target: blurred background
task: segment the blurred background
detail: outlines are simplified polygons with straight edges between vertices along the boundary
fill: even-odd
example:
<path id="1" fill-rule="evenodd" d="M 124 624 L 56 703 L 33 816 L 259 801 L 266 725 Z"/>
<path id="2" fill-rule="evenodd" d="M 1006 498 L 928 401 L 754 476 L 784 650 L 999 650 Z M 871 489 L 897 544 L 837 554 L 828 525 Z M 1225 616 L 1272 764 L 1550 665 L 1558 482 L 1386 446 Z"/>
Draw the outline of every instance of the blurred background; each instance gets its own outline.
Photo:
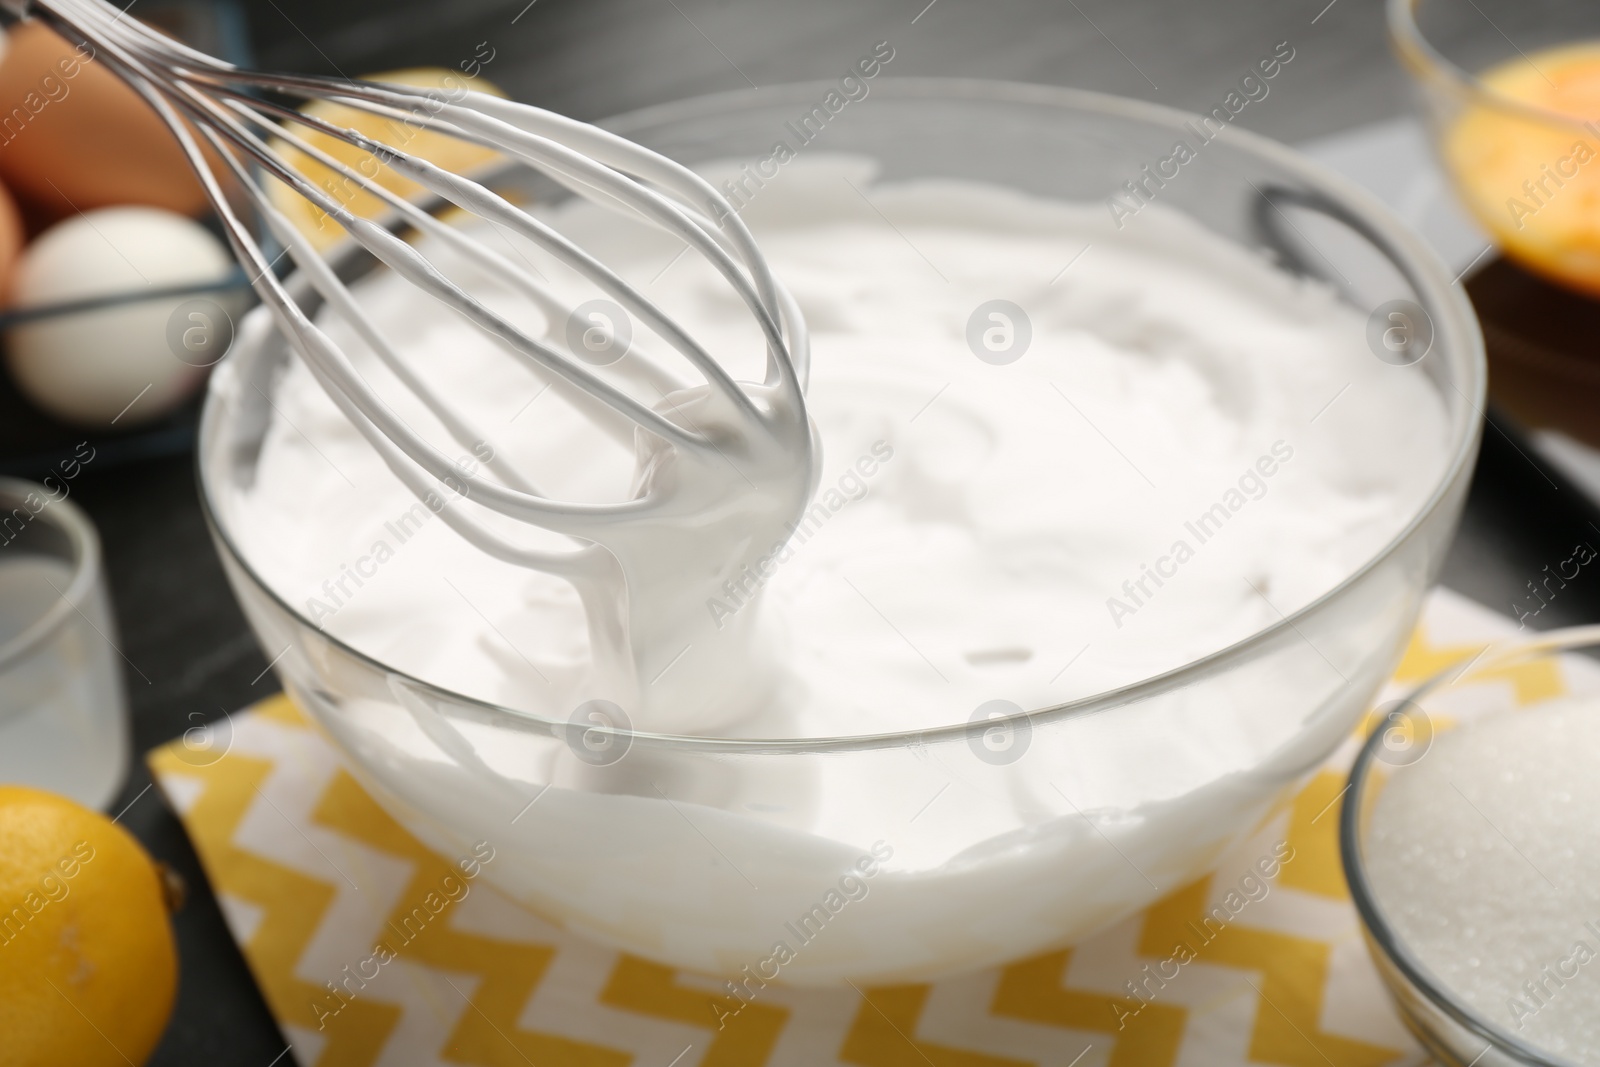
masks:
<path id="1" fill-rule="evenodd" d="M 1296 77 L 1274 85 L 1275 106 L 1241 117 L 1241 125 L 1286 141 L 1304 140 L 1395 114 L 1405 105 L 1405 78 L 1389 56 L 1377 0 L 1339 0 L 1312 26 L 1327 1 L 1181 0 L 1001 0 L 994 2 L 903 0 L 830 0 L 801 4 L 764 0 L 706 3 L 701 0 L 609 2 L 453 0 L 450 4 L 280 0 L 246 5 L 246 19 L 263 65 L 328 73 L 337 64 L 366 70 L 448 62 L 450 56 L 470 56 L 480 40 L 502 50 L 487 74 L 514 97 L 590 120 L 690 95 L 837 76 L 866 44 L 887 39 L 896 49 L 891 75 L 1003 79 L 1088 88 L 1194 110 L 1210 106 L 1264 48 L 1286 39 L 1297 48 Z"/>

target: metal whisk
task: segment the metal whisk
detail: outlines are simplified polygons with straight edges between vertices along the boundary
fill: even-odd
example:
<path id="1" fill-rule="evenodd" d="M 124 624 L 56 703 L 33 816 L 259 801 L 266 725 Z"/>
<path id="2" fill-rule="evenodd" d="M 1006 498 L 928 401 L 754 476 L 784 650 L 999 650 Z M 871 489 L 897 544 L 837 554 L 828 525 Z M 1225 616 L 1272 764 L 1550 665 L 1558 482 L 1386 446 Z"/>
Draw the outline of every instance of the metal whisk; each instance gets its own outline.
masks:
<path id="1" fill-rule="evenodd" d="M 569 578 L 584 598 L 593 638 L 646 677 L 681 645 L 667 633 L 702 611 L 704 593 L 738 569 L 745 546 L 784 537 L 815 485 L 813 433 L 806 413 L 807 335 L 797 304 L 775 280 L 744 223 L 712 185 L 681 165 L 606 131 L 540 109 L 469 91 L 452 100 L 408 86 L 244 71 L 152 31 L 102 0 L 2 0 L 13 15 L 43 19 L 67 39 L 86 45 L 154 109 L 183 148 L 261 301 L 323 389 L 413 495 L 451 501 L 439 514 L 468 542 L 496 558 Z M 605 505 L 550 500 L 454 406 L 423 383 L 301 232 L 274 204 L 269 182 L 301 195 L 391 270 L 477 328 L 637 454 L 634 497 Z M 395 147 L 292 107 L 295 100 L 325 100 L 487 148 L 538 170 L 577 195 L 675 234 L 711 264 L 745 305 L 766 341 L 765 380 L 737 382 L 713 356 L 624 279 L 545 223 L 480 184 Z M 682 384 L 658 361 L 632 357 L 600 371 L 573 357 L 562 328 L 573 310 L 528 271 L 316 146 L 302 131 L 344 141 L 449 204 L 529 240 L 588 279 L 693 367 L 704 384 Z M 349 358 L 292 298 L 273 270 L 257 233 L 271 233 L 334 314 L 344 319 L 404 386 L 419 397 L 457 444 L 487 459 L 482 473 L 462 471 L 448 453 L 416 432 L 375 392 Z M 540 309 L 549 328 L 533 337 L 463 289 L 421 251 L 383 225 L 359 216 L 291 164 L 284 153 L 299 153 L 385 203 L 404 223 L 516 288 Z M 529 547 L 491 528 L 473 506 L 573 538 L 571 548 Z M 662 553 L 677 561 L 664 580 Z"/>

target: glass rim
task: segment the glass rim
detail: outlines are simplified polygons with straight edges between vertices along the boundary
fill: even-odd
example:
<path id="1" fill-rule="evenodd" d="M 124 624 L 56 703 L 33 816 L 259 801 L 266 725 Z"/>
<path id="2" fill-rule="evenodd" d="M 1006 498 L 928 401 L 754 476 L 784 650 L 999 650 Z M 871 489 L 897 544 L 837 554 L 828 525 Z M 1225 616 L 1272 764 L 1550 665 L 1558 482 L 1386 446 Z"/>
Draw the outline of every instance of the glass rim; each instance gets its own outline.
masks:
<path id="1" fill-rule="evenodd" d="M 1539 1067 L 1578 1067 L 1582 1065 L 1527 1043 L 1476 1012 L 1427 969 L 1387 920 L 1368 877 L 1362 846 L 1360 801 L 1385 733 L 1378 724 L 1363 742 L 1353 762 L 1341 807 L 1338 831 L 1339 854 L 1352 902 L 1369 940 L 1423 998 L 1491 1047 L 1510 1052 Z M 1400 703 L 1414 703 L 1463 679 L 1474 667 L 1503 666 L 1600 645 L 1600 624 L 1561 628 L 1526 637 L 1514 637 L 1488 643 L 1477 654 L 1454 661 L 1431 676 L 1400 698 Z"/>
<path id="2" fill-rule="evenodd" d="M 0 643 L 0 671 L 20 660 L 61 629 L 86 600 L 98 576 L 100 548 L 98 534 L 86 514 L 66 496 L 50 499 L 43 485 L 23 479 L 0 475 L 0 519 L 5 516 L 30 494 L 46 493 L 46 505 L 31 515 L 30 522 L 45 520 L 65 536 L 71 548 L 71 578 L 59 597 L 36 619 L 7 641 Z M 0 563 L 7 558 L 4 554 L 10 547 L 10 542 L 0 543 Z"/>
<path id="3" fill-rule="evenodd" d="M 1490 87 L 1476 74 L 1458 65 L 1438 50 L 1422 31 L 1416 20 L 1416 11 L 1426 0 L 1386 0 L 1386 19 L 1390 41 L 1403 64 L 1419 79 L 1436 78 L 1449 82 L 1455 92 L 1499 111 L 1547 126 L 1559 127 L 1600 139 L 1600 117 L 1587 122 L 1573 115 L 1530 104 Z"/>
<path id="4" fill-rule="evenodd" d="M 972 723 L 960 721 L 917 729 L 817 737 L 745 738 L 662 733 L 599 725 L 586 726 L 586 731 L 662 748 L 751 755 L 862 751 L 960 740 L 997 727 L 1034 728 L 1101 712 L 1191 686 L 1199 675 L 1244 658 L 1261 646 L 1297 632 L 1300 624 L 1335 601 L 1410 542 L 1443 505 L 1477 451 L 1488 382 L 1484 342 L 1468 300 L 1436 253 L 1397 219 L 1372 193 L 1285 145 L 1247 130 L 1229 127 L 1228 140 L 1235 150 L 1267 161 L 1327 195 L 1391 244 L 1379 251 L 1404 261 L 1420 297 L 1441 314 L 1435 333 L 1459 348 L 1466 379 L 1454 386 L 1478 418 L 1463 414 L 1452 421 L 1448 461 L 1431 491 L 1402 528 L 1345 578 L 1295 611 L 1222 648 L 1168 670 L 1120 686 L 1042 708 Z M 473 709 L 497 722 L 557 733 L 569 727 L 565 721 L 471 697 L 422 680 L 357 648 L 316 625 L 261 578 L 233 540 L 221 518 L 207 476 L 207 443 L 217 432 L 214 397 L 232 378 L 240 345 L 236 344 L 217 366 L 208 384 L 195 459 L 202 509 L 212 536 L 248 579 L 278 610 L 346 655 L 452 706 Z M 1197 117 L 1179 109 L 1104 93 L 1026 83 L 964 78 L 886 77 L 877 81 L 872 92 L 905 101 L 1030 105 L 1117 118 L 1178 132 Z M 819 80 L 766 86 L 757 97 L 747 90 L 731 90 L 647 106 L 595 124 L 624 136 L 659 126 L 748 110 L 769 110 L 808 100 L 836 84 Z M 360 256 L 365 250 L 347 240 L 329 258 L 336 270 L 344 256 Z M 249 316 L 264 317 L 268 311 L 259 305 Z M 285 284 L 305 281 L 295 272 Z M 241 321 L 240 340 L 251 332 Z M 261 333 L 276 334 L 268 322 Z"/>

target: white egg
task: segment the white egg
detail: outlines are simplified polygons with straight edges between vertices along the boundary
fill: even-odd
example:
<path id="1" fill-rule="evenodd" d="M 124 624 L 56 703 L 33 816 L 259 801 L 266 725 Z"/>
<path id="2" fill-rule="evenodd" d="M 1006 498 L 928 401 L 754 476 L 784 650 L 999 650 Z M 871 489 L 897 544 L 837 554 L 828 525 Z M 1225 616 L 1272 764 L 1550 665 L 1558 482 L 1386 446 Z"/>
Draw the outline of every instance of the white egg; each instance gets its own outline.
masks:
<path id="1" fill-rule="evenodd" d="M 150 421 L 170 412 L 193 392 L 230 340 L 237 299 L 223 294 L 177 295 L 168 294 L 19 323 L 8 330 L 5 339 L 10 373 L 23 393 L 42 409 L 66 421 L 88 426 L 123 428 Z M 148 291 L 152 293 L 222 281 L 233 271 L 233 260 L 222 242 L 193 220 L 157 208 L 113 207 L 81 214 L 52 226 L 23 252 L 12 289 L 11 311 Z"/>

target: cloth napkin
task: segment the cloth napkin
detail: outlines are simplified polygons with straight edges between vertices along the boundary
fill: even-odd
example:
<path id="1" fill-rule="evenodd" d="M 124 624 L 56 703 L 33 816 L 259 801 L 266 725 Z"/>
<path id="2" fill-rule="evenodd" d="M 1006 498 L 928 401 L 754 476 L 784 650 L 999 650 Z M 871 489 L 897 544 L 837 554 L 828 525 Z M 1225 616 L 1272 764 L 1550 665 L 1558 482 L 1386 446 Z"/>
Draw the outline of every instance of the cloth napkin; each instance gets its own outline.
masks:
<path id="1" fill-rule="evenodd" d="M 188 830 L 235 936 L 300 1066 L 479 1064 L 515 1067 L 1008 1067 L 1213 1067 L 1236 1064 L 1356 1067 L 1430 1062 L 1398 1018 L 1368 957 L 1337 858 L 1336 827 L 1347 770 L 1360 740 L 1353 734 L 1299 792 L 1204 877 L 1075 947 L 928 984 L 817 990 L 771 987 L 719 1029 L 716 1008 L 728 996 L 716 979 L 679 971 L 583 940 L 519 908 L 466 868 L 474 858 L 439 858 L 402 829 L 355 783 L 328 737 L 281 695 L 230 716 L 224 756 L 208 761 L 177 741 L 148 756 L 161 790 Z M 1516 629 L 1510 621 L 1440 589 L 1430 596 L 1419 626 L 1384 700 Z M 1500 687 L 1519 705 L 1594 684 L 1572 662 L 1548 662 L 1467 676 L 1473 686 Z M 1203 923 L 1221 907 L 1228 923 Z M 1193 958 L 1173 960 L 1179 942 Z"/>

